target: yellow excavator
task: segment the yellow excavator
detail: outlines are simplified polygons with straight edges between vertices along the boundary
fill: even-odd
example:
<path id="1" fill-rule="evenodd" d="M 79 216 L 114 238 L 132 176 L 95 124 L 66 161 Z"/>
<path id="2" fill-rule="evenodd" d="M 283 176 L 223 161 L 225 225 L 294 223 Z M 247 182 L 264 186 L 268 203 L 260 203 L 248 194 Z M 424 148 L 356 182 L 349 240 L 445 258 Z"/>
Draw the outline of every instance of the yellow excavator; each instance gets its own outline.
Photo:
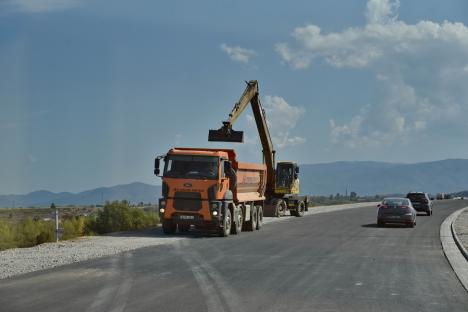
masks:
<path id="1" fill-rule="evenodd" d="M 234 142 L 243 143 L 243 132 L 233 130 L 232 126 L 250 102 L 261 143 L 264 162 L 267 168 L 267 180 L 265 196 L 265 206 L 264 216 L 284 216 L 289 209 L 291 215 L 302 217 L 308 209 L 309 201 L 309 196 L 300 195 L 299 174 L 299 165 L 295 162 L 287 161 L 275 163 L 275 152 L 269 131 L 264 110 L 260 102 L 258 84 L 256 80 L 247 81 L 247 86 L 239 100 L 234 106 L 227 120 L 223 122 L 223 126 L 216 130 L 209 130 L 208 141 Z"/>

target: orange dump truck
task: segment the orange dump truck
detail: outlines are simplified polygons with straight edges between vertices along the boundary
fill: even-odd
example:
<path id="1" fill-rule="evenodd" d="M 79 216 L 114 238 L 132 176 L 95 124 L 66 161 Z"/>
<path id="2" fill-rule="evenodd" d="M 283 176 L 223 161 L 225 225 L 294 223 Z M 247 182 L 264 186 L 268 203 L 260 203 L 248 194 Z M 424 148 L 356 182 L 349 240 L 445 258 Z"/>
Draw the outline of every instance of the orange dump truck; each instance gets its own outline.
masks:
<path id="1" fill-rule="evenodd" d="M 171 234 L 178 229 L 180 233 L 188 231 L 192 225 L 204 230 L 215 232 L 222 236 L 227 236 L 231 234 L 238 234 L 243 230 L 251 231 L 262 228 L 263 212 L 267 179 L 265 164 L 242 163 L 238 161 L 234 149 L 182 148 L 172 148 L 163 156 L 158 156 L 155 160 L 155 174 L 160 176 L 160 159 L 164 160 L 164 169 L 162 175 L 162 196 L 159 200 L 160 215 L 164 233 Z"/>

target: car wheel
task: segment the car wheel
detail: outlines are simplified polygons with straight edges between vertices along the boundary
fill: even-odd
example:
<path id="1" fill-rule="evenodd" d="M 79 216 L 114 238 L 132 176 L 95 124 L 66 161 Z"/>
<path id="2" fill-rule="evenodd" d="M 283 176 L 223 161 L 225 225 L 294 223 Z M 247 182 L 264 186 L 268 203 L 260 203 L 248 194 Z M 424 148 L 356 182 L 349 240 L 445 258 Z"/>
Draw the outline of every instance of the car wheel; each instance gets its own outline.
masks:
<path id="1" fill-rule="evenodd" d="M 428 211 L 426 212 L 427 216 L 431 216 L 432 214 L 432 212 L 430 211 Z"/>

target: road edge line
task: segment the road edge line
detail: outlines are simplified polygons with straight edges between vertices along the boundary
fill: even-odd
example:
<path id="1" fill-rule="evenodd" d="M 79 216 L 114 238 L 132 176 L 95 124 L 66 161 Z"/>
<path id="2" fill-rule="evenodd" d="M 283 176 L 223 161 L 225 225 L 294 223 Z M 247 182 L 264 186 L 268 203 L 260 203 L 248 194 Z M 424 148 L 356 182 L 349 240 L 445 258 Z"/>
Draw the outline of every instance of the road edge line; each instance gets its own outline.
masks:
<path id="1" fill-rule="evenodd" d="M 458 210 L 449 215 L 443 222 L 440 227 L 440 239 L 445 256 L 447 259 L 455 274 L 467 292 L 468 292 L 468 261 L 465 254 L 463 252 L 459 247 L 458 243 L 455 238 L 456 233 L 454 237 L 453 223 L 462 212 L 463 211 L 468 208 L 466 207 Z"/>

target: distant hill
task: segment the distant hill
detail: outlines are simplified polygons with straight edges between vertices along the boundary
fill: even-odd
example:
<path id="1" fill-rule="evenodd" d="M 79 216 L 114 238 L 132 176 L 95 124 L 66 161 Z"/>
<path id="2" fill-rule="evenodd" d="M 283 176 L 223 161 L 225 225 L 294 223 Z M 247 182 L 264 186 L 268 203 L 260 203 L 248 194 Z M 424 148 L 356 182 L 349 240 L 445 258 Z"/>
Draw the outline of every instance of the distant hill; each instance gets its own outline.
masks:
<path id="1" fill-rule="evenodd" d="M 102 187 L 78 193 L 69 193 L 67 192 L 55 193 L 47 191 L 38 191 L 23 195 L 0 195 L 0 207 L 18 207 L 43 206 L 48 207 L 52 203 L 59 205 L 89 205 L 100 204 L 104 201 L 110 201 L 126 199 L 132 203 L 137 203 L 141 202 L 148 203 L 148 202 L 155 203 L 160 196 L 161 192 L 161 186 L 157 186 L 136 182 L 131 184 L 112 186 L 114 187 Z"/>
<path id="2" fill-rule="evenodd" d="M 439 192 L 452 193 L 468 190 L 468 159 L 449 159 L 439 161 L 410 164 L 401 164 L 378 162 L 338 162 L 319 164 L 301 165 L 301 194 L 317 195 L 345 194 L 347 188 L 348 194 L 353 191 L 360 195 L 391 194 L 404 194 L 410 191 L 423 191 L 434 194 Z M 46 191 L 38 191 L 23 195 L 6 195 L 0 196 L 0 207 L 12 207 L 14 202 L 15 207 L 48 206 L 53 202 L 58 205 L 84 205 L 101 204 L 103 200 L 128 200 L 133 203 L 146 202 L 156 203 L 161 193 L 161 187 L 137 182 L 130 184 L 99 188 L 78 193 L 54 193 Z"/>
<path id="3" fill-rule="evenodd" d="M 359 195 L 390 194 L 404 194 L 409 191 L 423 191 L 434 194 L 438 192 L 450 193 L 468 189 L 468 159 L 448 159 L 439 161 L 410 164 L 401 164 L 378 162 L 340 162 L 306 165 L 301 165 L 301 191 L 306 194 L 325 195 L 340 193 L 344 194 L 346 190 L 355 192 Z"/>

